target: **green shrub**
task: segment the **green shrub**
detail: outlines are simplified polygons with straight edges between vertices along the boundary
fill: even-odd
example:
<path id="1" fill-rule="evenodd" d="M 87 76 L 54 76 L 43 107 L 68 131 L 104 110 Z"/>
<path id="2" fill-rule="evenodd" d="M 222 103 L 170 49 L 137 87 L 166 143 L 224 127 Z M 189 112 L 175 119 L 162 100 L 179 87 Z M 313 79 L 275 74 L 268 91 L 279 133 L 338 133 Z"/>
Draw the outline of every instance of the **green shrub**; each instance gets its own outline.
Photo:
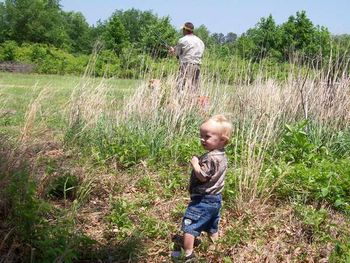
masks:
<path id="1" fill-rule="evenodd" d="M 305 130 L 308 123 L 307 121 L 303 121 L 293 126 L 286 124 L 285 128 L 280 145 L 277 148 L 280 155 L 284 160 L 285 162 L 294 163 L 305 163 L 310 164 L 314 162 L 318 157 L 320 157 L 318 152 L 318 147 L 312 143 L 309 139 L 308 135 Z"/>
<path id="2" fill-rule="evenodd" d="M 17 57 L 17 53 L 19 48 L 16 42 L 14 41 L 6 41 L 0 45 L 0 61 L 16 61 Z"/>
<path id="3" fill-rule="evenodd" d="M 20 261 L 25 262 L 33 261 L 36 262 L 52 262 L 57 261 L 71 262 L 78 257 L 77 246 L 84 238 L 78 235 L 74 230 L 74 222 L 68 218 L 57 217 L 54 223 L 47 220 L 47 215 L 55 216 L 53 210 L 48 204 L 41 200 L 36 195 L 36 186 L 34 181 L 30 179 L 28 171 L 24 169 L 16 172 L 11 175 L 11 181 L 9 186 L 7 192 L 11 205 L 10 211 L 6 221 L 10 227 L 14 229 L 13 235 L 17 237 L 17 241 L 24 245 L 20 248 L 26 249 L 29 245 L 32 251 L 23 251 Z"/>
<path id="4" fill-rule="evenodd" d="M 17 51 L 19 47 L 15 41 L 6 41 L 0 45 L 0 61 L 15 61 L 17 58 Z"/>
<path id="5" fill-rule="evenodd" d="M 96 76 L 103 76 L 107 77 L 118 76 L 119 72 L 120 72 L 121 62 L 120 60 L 113 51 L 109 50 L 103 50 L 98 54 L 96 62 L 94 66 L 94 72 Z"/>
<path id="6" fill-rule="evenodd" d="M 348 148 L 346 141 L 347 137 L 341 134 L 337 138 L 331 142 L 325 143 L 317 138 L 306 132 L 306 125 L 311 132 L 314 127 L 309 122 L 302 122 L 295 125 L 287 125 L 279 143 L 277 144 L 275 154 L 273 160 L 274 166 L 278 166 L 282 170 L 277 174 L 272 172 L 272 176 L 276 179 L 283 173 L 285 174 L 275 191 L 279 197 L 290 197 L 307 202 L 327 202 L 334 207 L 344 212 L 349 212 L 350 204 L 350 162 L 349 158 L 343 157 Z M 327 134 L 323 135 L 328 138 Z"/>
<path id="7" fill-rule="evenodd" d="M 325 160 L 325 159 L 316 163 L 311 167 L 304 163 L 297 164 L 290 167 L 288 174 L 284 177 L 276 191 L 280 197 L 291 197 L 309 202 L 317 201 L 318 202 L 326 201 L 334 207 L 348 213 L 350 210 L 350 159 L 338 160 Z"/>
<path id="8" fill-rule="evenodd" d="M 70 54 L 63 50 L 44 44 L 34 44 L 24 43 L 19 47 L 16 42 L 12 41 L 8 41 L 3 43 L 0 47 L 0 61 L 13 61 L 37 65 L 34 69 L 36 73 L 49 74 L 83 74 L 88 63 L 88 56 L 84 55 L 76 56 Z"/>

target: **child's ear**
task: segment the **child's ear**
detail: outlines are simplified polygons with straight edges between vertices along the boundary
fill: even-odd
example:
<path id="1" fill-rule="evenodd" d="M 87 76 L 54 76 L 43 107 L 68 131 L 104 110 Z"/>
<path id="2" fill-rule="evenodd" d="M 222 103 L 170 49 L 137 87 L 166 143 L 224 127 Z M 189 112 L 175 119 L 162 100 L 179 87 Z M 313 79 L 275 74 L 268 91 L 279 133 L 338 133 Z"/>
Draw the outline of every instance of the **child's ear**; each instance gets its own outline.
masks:
<path id="1" fill-rule="evenodd" d="M 221 141 L 223 141 L 226 145 L 228 143 L 229 139 L 229 137 L 225 135 L 222 135 L 221 137 Z"/>

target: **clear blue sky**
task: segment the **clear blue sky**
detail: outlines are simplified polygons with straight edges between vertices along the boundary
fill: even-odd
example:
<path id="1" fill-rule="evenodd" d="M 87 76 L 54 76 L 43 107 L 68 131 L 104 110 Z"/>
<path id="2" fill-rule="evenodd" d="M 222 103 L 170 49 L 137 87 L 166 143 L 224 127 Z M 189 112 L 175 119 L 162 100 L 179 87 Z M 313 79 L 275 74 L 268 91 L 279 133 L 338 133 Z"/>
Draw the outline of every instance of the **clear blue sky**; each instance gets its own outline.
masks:
<path id="1" fill-rule="evenodd" d="M 255 26 L 261 17 L 268 17 L 271 13 L 277 24 L 280 24 L 286 21 L 290 15 L 295 15 L 297 11 L 305 10 L 307 15 L 312 20 L 313 24 L 327 27 L 332 34 L 341 34 L 346 33 L 350 34 L 350 0 L 245 0 L 138 0 L 61 0 L 62 9 L 66 11 L 80 11 L 91 25 L 96 23 L 99 19 L 103 21 L 109 18 L 115 10 L 125 10 L 133 8 L 144 11 L 151 10 L 160 17 L 169 16 L 173 25 L 177 28 L 180 28 L 184 22 L 191 21 L 196 26 L 204 24 L 211 33 L 224 33 L 233 32 L 240 35 L 250 28 Z"/>

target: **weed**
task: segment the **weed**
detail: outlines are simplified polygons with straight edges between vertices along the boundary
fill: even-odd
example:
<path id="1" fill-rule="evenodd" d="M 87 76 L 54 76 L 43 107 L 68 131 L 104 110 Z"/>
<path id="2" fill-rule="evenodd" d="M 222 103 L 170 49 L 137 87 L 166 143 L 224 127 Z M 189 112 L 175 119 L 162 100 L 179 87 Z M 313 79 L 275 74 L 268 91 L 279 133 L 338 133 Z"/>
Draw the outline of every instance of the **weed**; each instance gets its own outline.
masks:
<path id="1" fill-rule="evenodd" d="M 321 202 L 325 200 L 329 202 L 334 207 L 345 212 L 349 211 L 350 200 L 348 195 L 349 191 L 349 160 L 342 160 L 334 161 L 325 159 L 316 163 L 311 167 L 303 163 L 292 166 L 286 176 L 281 181 L 280 187 L 276 189 L 276 193 L 280 196 L 288 197 L 289 196 L 296 199 L 303 199 L 307 202 L 311 202 L 316 201 Z"/>
<path id="2" fill-rule="evenodd" d="M 285 124 L 285 132 L 283 135 L 281 143 L 279 150 L 281 155 L 286 162 L 297 163 L 303 162 L 304 163 L 312 163 L 319 157 L 317 154 L 317 147 L 311 143 L 305 130 L 308 123 L 307 121 L 304 121 L 292 126 Z"/>
<path id="3" fill-rule="evenodd" d="M 110 214 L 107 218 L 110 223 L 111 223 L 113 227 L 116 227 L 117 237 L 117 239 L 122 239 L 129 235 L 134 228 L 133 222 L 130 218 L 130 213 L 133 207 L 127 200 L 123 199 L 118 199 L 112 202 L 112 210 Z"/>
<path id="4" fill-rule="evenodd" d="M 140 188 L 148 193 L 154 193 L 156 190 L 154 183 L 152 179 L 152 177 L 145 175 L 147 176 L 144 176 L 140 179 L 138 181 L 136 185 L 136 186 Z"/>
<path id="5" fill-rule="evenodd" d="M 225 236 L 223 238 L 221 242 L 232 247 L 236 246 L 242 243 L 245 239 L 247 234 L 246 235 L 245 230 L 240 227 L 232 227 L 225 232 Z"/>
<path id="6" fill-rule="evenodd" d="M 146 252 L 144 237 L 142 233 L 136 231 L 131 234 L 120 241 L 115 248 L 111 249 L 108 253 L 108 261 L 127 262 L 138 262 L 142 257 L 146 255 L 147 250 Z"/>
<path id="7" fill-rule="evenodd" d="M 350 262 L 350 239 L 349 239 L 343 243 L 338 241 L 335 246 L 334 249 L 331 254 L 329 260 L 330 263 L 346 263 Z"/>
<path id="8" fill-rule="evenodd" d="M 228 169 L 226 176 L 225 183 L 225 185 L 223 193 L 223 198 L 226 200 L 231 201 L 235 199 L 237 192 L 237 186 L 236 188 L 237 180 L 236 176 L 234 173 L 233 169 Z"/>
<path id="9" fill-rule="evenodd" d="M 295 215 L 300 219 L 303 224 L 303 230 L 308 243 L 317 242 L 324 242 L 330 240 L 330 236 L 326 227 L 327 225 L 327 220 L 328 214 L 325 209 L 316 210 L 313 206 L 295 205 Z"/>
<path id="10" fill-rule="evenodd" d="M 190 173 L 189 171 L 184 171 L 184 170 L 177 167 L 169 167 L 168 169 L 164 170 L 163 169 L 159 171 L 160 175 L 160 182 L 163 186 L 164 193 L 166 197 L 171 197 L 177 192 L 185 190 L 188 184 Z"/>
<path id="11" fill-rule="evenodd" d="M 170 214 L 173 222 L 176 222 L 177 225 L 179 225 L 184 215 L 185 210 L 187 206 L 187 203 L 183 202 L 178 202 L 173 210 L 171 210 Z"/>
<path id="12" fill-rule="evenodd" d="M 163 221 L 158 217 L 158 218 L 153 217 L 144 215 L 140 219 L 142 223 L 138 228 L 140 232 L 141 232 L 147 237 L 152 239 L 161 238 L 166 238 L 169 232 L 169 227 L 167 223 Z"/>

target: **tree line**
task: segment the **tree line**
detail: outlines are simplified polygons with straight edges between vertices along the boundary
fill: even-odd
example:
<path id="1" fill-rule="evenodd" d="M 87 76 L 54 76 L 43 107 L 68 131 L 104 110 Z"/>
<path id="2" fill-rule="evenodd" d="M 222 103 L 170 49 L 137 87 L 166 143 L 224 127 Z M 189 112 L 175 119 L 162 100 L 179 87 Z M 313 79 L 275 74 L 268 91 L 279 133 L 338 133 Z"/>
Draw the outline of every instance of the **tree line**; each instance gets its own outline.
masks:
<path id="1" fill-rule="evenodd" d="M 81 12 L 63 11 L 59 0 L 6 0 L 0 3 L 0 60 L 16 60 L 16 56 L 10 54 L 11 46 L 21 47 L 31 45 L 36 45 L 32 52 L 32 60 L 37 59 L 38 47 L 53 48 L 77 57 L 91 54 L 97 42 L 102 44 L 106 53 L 105 57 L 113 57 L 117 64 L 122 64 L 125 54 L 146 54 L 153 60 L 160 59 L 167 56 L 166 45 L 174 45 L 180 36 L 180 32 L 171 23 L 170 17 L 160 17 L 151 11 L 141 11 L 136 9 L 122 10 L 115 10 L 106 21 L 97 21 L 96 25 L 90 26 Z M 303 10 L 289 17 L 287 21 L 280 25 L 276 24 L 272 15 L 261 19 L 254 27 L 249 29 L 240 36 L 232 32 L 226 34 L 220 33 L 211 33 L 205 25 L 198 26 L 195 33 L 204 41 L 208 49 L 224 59 L 234 55 L 246 59 L 257 61 L 268 59 L 279 62 L 287 62 L 292 60 L 296 54 L 309 60 L 318 61 L 328 58 L 336 42 L 340 48 L 337 52 L 347 52 L 350 41 L 349 35 L 333 36 L 325 26 L 315 26 Z"/>

